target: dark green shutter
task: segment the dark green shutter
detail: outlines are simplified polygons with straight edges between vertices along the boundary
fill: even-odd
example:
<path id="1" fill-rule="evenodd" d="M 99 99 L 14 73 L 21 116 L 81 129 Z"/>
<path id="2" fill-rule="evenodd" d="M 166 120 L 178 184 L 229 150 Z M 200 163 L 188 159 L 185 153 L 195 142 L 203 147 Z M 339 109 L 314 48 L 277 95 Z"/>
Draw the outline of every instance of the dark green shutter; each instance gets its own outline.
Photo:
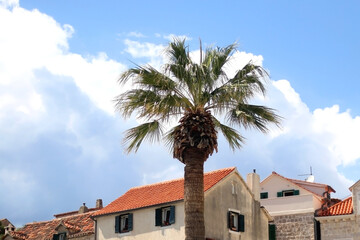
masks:
<path id="1" fill-rule="evenodd" d="M 283 192 L 277 192 L 277 197 L 283 197 Z"/>
<path id="2" fill-rule="evenodd" d="M 273 224 L 269 224 L 269 240 L 276 240 L 276 226 Z"/>
<path id="3" fill-rule="evenodd" d="M 59 238 L 58 234 L 53 234 L 53 240 L 58 240 Z"/>
<path id="4" fill-rule="evenodd" d="M 229 211 L 227 215 L 227 223 L 229 230 L 231 228 L 230 223 L 231 212 Z"/>
<path id="5" fill-rule="evenodd" d="M 294 190 L 294 195 L 299 195 L 299 190 Z"/>
<path id="6" fill-rule="evenodd" d="M 260 199 L 267 199 L 268 197 L 268 192 L 264 192 L 260 193 Z"/>
<path id="7" fill-rule="evenodd" d="M 133 230 L 133 215 L 134 214 L 130 213 L 128 215 L 128 230 L 131 231 Z"/>
<path id="8" fill-rule="evenodd" d="M 238 231 L 240 232 L 244 232 L 245 230 L 245 222 L 244 215 L 240 214 L 238 216 Z"/>
<path id="9" fill-rule="evenodd" d="M 162 224 L 162 209 L 160 208 L 156 209 L 155 210 L 155 226 L 161 226 Z"/>
<path id="10" fill-rule="evenodd" d="M 115 233 L 119 233 L 120 231 L 120 216 L 115 216 Z"/>
<path id="11" fill-rule="evenodd" d="M 170 217 L 169 222 L 170 224 L 174 224 L 175 222 L 175 206 L 170 206 Z"/>

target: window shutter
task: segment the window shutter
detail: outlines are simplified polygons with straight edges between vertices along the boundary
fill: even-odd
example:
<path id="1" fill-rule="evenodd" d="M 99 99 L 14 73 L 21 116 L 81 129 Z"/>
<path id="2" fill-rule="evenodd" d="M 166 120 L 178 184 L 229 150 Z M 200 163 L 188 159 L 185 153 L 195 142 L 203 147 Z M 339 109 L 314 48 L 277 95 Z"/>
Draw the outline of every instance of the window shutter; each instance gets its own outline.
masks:
<path id="1" fill-rule="evenodd" d="M 231 228 L 230 223 L 231 212 L 229 211 L 228 210 L 227 217 L 227 223 L 229 230 Z"/>
<path id="2" fill-rule="evenodd" d="M 299 195 L 299 190 L 294 190 L 294 195 Z"/>
<path id="3" fill-rule="evenodd" d="M 267 199 L 268 197 L 268 192 L 264 192 L 260 193 L 260 199 Z"/>
<path id="4" fill-rule="evenodd" d="M 119 233 L 120 231 L 120 216 L 115 216 L 115 233 Z"/>
<path id="5" fill-rule="evenodd" d="M 58 240 L 59 238 L 58 234 L 53 234 L 53 240 Z"/>
<path id="6" fill-rule="evenodd" d="M 282 197 L 283 195 L 283 193 L 281 192 L 277 192 L 277 197 Z"/>
<path id="7" fill-rule="evenodd" d="M 276 240 L 276 226 L 273 224 L 269 224 L 269 240 Z"/>
<path id="8" fill-rule="evenodd" d="M 131 231 L 133 230 L 133 215 L 134 214 L 130 213 L 128 215 L 128 230 Z"/>
<path id="9" fill-rule="evenodd" d="M 245 222 L 244 215 L 240 214 L 238 216 L 238 231 L 240 232 L 244 232 L 245 230 Z"/>
<path id="10" fill-rule="evenodd" d="M 175 222 L 175 206 L 170 206 L 170 219 L 169 220 L 170 224 L 174 224 Z"/>
<path id="11" fill-rule="evenodd" d="M 155 226 L 161 226 L 162 224 L 162 209 L 160 208 L 156 209 L 155 210 Z"/>

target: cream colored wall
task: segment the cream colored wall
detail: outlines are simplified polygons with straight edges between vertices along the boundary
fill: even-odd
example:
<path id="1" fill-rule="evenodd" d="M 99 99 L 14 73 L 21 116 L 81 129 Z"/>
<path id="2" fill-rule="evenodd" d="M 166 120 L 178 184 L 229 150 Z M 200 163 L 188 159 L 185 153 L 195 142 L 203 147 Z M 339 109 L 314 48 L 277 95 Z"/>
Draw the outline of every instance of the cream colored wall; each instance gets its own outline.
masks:
<path id="1" fill-rule="evenodd" d="M 293 196 L 283 197 L 268 199 L 261 199 L 261 205 L 265 207 L 272 216 L 284 215 L 289 214 L 294 214 L 312 212 L 321 207 L 321 202 L 316 198 L 311 195 L 301 195 L 297 196 Z"/>
<path id="2" fill-rule="evenodd" d="M 212 239 L 230 240 L 241 239 L 249 239 L 253 240 L 268 239 L 268 219 L 264 211 L 260 207 L 260 203 L 254 200 L 252 195 L 242 179 L 237 173 L 233 172 L 219 183 L 218 183 L 216 187 L 205 193 L 205 223 L 206 237 Z M 230 231 L 227 226 L 227 213 L 229 209 L 240 212 L 240 214 L 245 215 L 245 232 L 238 232 Z M 235 183 L 235 192 L 233 195 L 233 183 Z"/>
<path id="3" fill-rule="evenodd" d="M 306 195 L 310 193 L 305 190 L 301 189 L 296 185 L 278 176 L 274 175 L 268 179 L 260 184 L 260 192 L 268 192 L 268 198 L 277 198 L 277 192 L 279 192 L 285 190 L 295 189 L 296 190 L 300 190 L 300 195 Z"/>
<path id="4" fill-rule="evenodd" d="M 288 214 L 295 214 L 300 213 L 313 212 L 317 209 L 321 207 L 321 201 L 310 192 L 298 187 L 297 185 L 293 184 L 278 176 L 275 175 L 260 184 L 260 192 L 268 192 L 268 199 L 261 199 L 260 201 L 262 206 L 266 208 L 272 216 Z M 291 189 L 300 190 L 300 194 L 295 196 L 277 197 L 277 192 Z"/>
<path id="5" fill-rule="evenodd" d="M 133 214 L 133 231 L 126 233 L 115 233 L 115 216 L 120 215 L 120 214 L 114 214 L 106 216 L 98 217 L 97 222 L 97 240 L 113 240 L 117 239 L 128 240 L 148 240 L 152 239 L 157 240 L 163 240 L 167 239 L 176 240 L 181 240 L 185 239 L 184 226 L 184 202 L 178 202 L 176 203 L 163 205 L 135 210 L 129 212 Z M 155 226 L 155 209 L 161 207 L 169 206 L 170 205 L 175 205 L 175 223 L 169 226 L 163 227 Z M 122 214 L 129 213 L 125 212 Z"/>

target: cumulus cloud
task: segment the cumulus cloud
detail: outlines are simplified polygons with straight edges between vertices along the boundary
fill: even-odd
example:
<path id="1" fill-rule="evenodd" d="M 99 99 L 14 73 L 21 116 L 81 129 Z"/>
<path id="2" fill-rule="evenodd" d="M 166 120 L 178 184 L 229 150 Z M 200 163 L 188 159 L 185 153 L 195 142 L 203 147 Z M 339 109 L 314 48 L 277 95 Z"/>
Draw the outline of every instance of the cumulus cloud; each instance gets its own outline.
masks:
<path id="1" fill-rule="evenodd" d="M 175 39 L 184 39 L 188 41 L 192 40 L 192 38 L 186 35 L 182 35 L 168 34 L 169 35 L 165 35 L 161 36 L 165 39 L 166 39 L 170 41 L 173 41 Z"/>
<path id="2" fill-rule="evenodd" d="M 139 32 L 131 32 L 126 35 L 129 37 L 143 38 L 146 37 L 146 36 Z"/>
<path id="3" fill-rule="evenodd" d="M 73 78 L 78 87 L 87 94 L 94 103 L 100 108 L 112 114 L 113 112 L 113 105 L 112 101 L 119 89 L 116 80 L 120 72 L 125 69 L 126 66 L 108 58 L 105 53 L 100 53 L 96 56 L 92 56 L 84 57 L 80 55 L 69 52 L 68 40 L 74 32 L 73 26 L 66 24 L 62 26 L 51 17 L 36 10 L 29 11 L 19 7 L 12 9 L 0 8 L 0 29 L 2 33 L 0 40 L 0 50 L 1 54 L 0 61 L 2 67 L 0 81 L 5 87 L 14 91 L 18 91 L 15 86 L 19 86 L 30 94 L 23 95 L 23 103 L 29 103 L 28 99 L 36 95 L 32 86 L 36 80 L 33 76 L 33 70 L 44 68 L 56 75 L 67 76 Z M 22 95 L 18 93 L 12 95 L 17 97 Z"/>
<path id="4" fill-rule="evenodd" d="M 19 0 L 0 0 L 0 7 L 7 8 L 18 7 L 19 5 Z"/>
<path id="5" fill-rule="evenodd" d="M 163 64 L 164 60 L 164 56 L 163 54 L 166 47 L 165 45 L 160 44 L 156 44 L 147 42 L 143 42 L 135 41 L 129 39 L 125 39 L 124 42 L 126 46 L 126 47 L 125 51 L 129 53 L 133 58 L 146 58 L 145 63 L 147 63 L 154 67 L 158 68 Z"/>

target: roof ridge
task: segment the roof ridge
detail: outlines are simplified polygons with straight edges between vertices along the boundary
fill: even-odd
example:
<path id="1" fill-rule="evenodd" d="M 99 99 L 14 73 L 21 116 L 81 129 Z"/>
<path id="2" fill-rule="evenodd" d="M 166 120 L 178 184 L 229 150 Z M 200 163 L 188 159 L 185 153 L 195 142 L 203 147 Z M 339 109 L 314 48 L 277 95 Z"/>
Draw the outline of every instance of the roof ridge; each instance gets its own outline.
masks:
<path id="1" fill-rule="evenodd" d="M 184 180 L 184 177 L 180 178 L 179 178 L 168 180 L 163 181 L 155 183 L 154 183 L 143 185 L 133 187 L 128 190 L 129 191 L 131 190 L 143 188 L 153 186 L 166 184 L 170 183 Z M 219 169 L 204 173 L 204 178 L 206 175 L 213 174 L 219 172 L 230 170 L 234 170 L 236 167 L 227 167 L 229 168 L 225 168 Z"/>
<path id="2" fill-rule="evenodd" d="M 151 184 L 135 187 L 131 188 L 121 196 L 114 200 L 105 207 L 94 214 L 93 217 L 99 216 L 112 213 L 152 206 L 165 203 L 183 200 L 184 198 L 184 178 L 179 178 L 177 179 L 169 180 Z M 225 168 L 212 171 L 204 173 L 204 192 L 210 189 L 230 174 L 234 173 L 237 167 L 232 167 L 230 168 Z"/>
<path id="3" fill-rule="evenodd" d="M 86 214 L 90 215 L 94 213 L 96 211 L 91 211 L 93 212 L 80 213 L 72 215 L 56 218 L 50 220 L 40 221 L 35 221 L 30 223 L 26 223 L 24 226 L 28 225 L 39 224 L 55 221 L 64 221 L 62 220 L 66 221 L 65 217 L 66 218 L 70 218 L 75 216 L 84 215 L 88 215 Z"/>
<path id="4" fill-rule="evenodd" d="M 331 208 L 335 208 L 337 205 L 341 205 L 342 204 L 346 201 L 349 201 L 351 199 L 352 201 L 352 196 L 350 196 L 348 197 L 343 200 L 342 200 L 339 202 L 329 207 L 328 210 Z"/>
<path id="5" fill-rule="evenodd" d="M 329 185 L 321 183 L 315 182 L 309 182 L 305 180 L 296 179 L 290 178 L 286 178 L 289 180 L 294 181 L 298 181 L 309 184 L 315 184 L 327 186 Z"/>

